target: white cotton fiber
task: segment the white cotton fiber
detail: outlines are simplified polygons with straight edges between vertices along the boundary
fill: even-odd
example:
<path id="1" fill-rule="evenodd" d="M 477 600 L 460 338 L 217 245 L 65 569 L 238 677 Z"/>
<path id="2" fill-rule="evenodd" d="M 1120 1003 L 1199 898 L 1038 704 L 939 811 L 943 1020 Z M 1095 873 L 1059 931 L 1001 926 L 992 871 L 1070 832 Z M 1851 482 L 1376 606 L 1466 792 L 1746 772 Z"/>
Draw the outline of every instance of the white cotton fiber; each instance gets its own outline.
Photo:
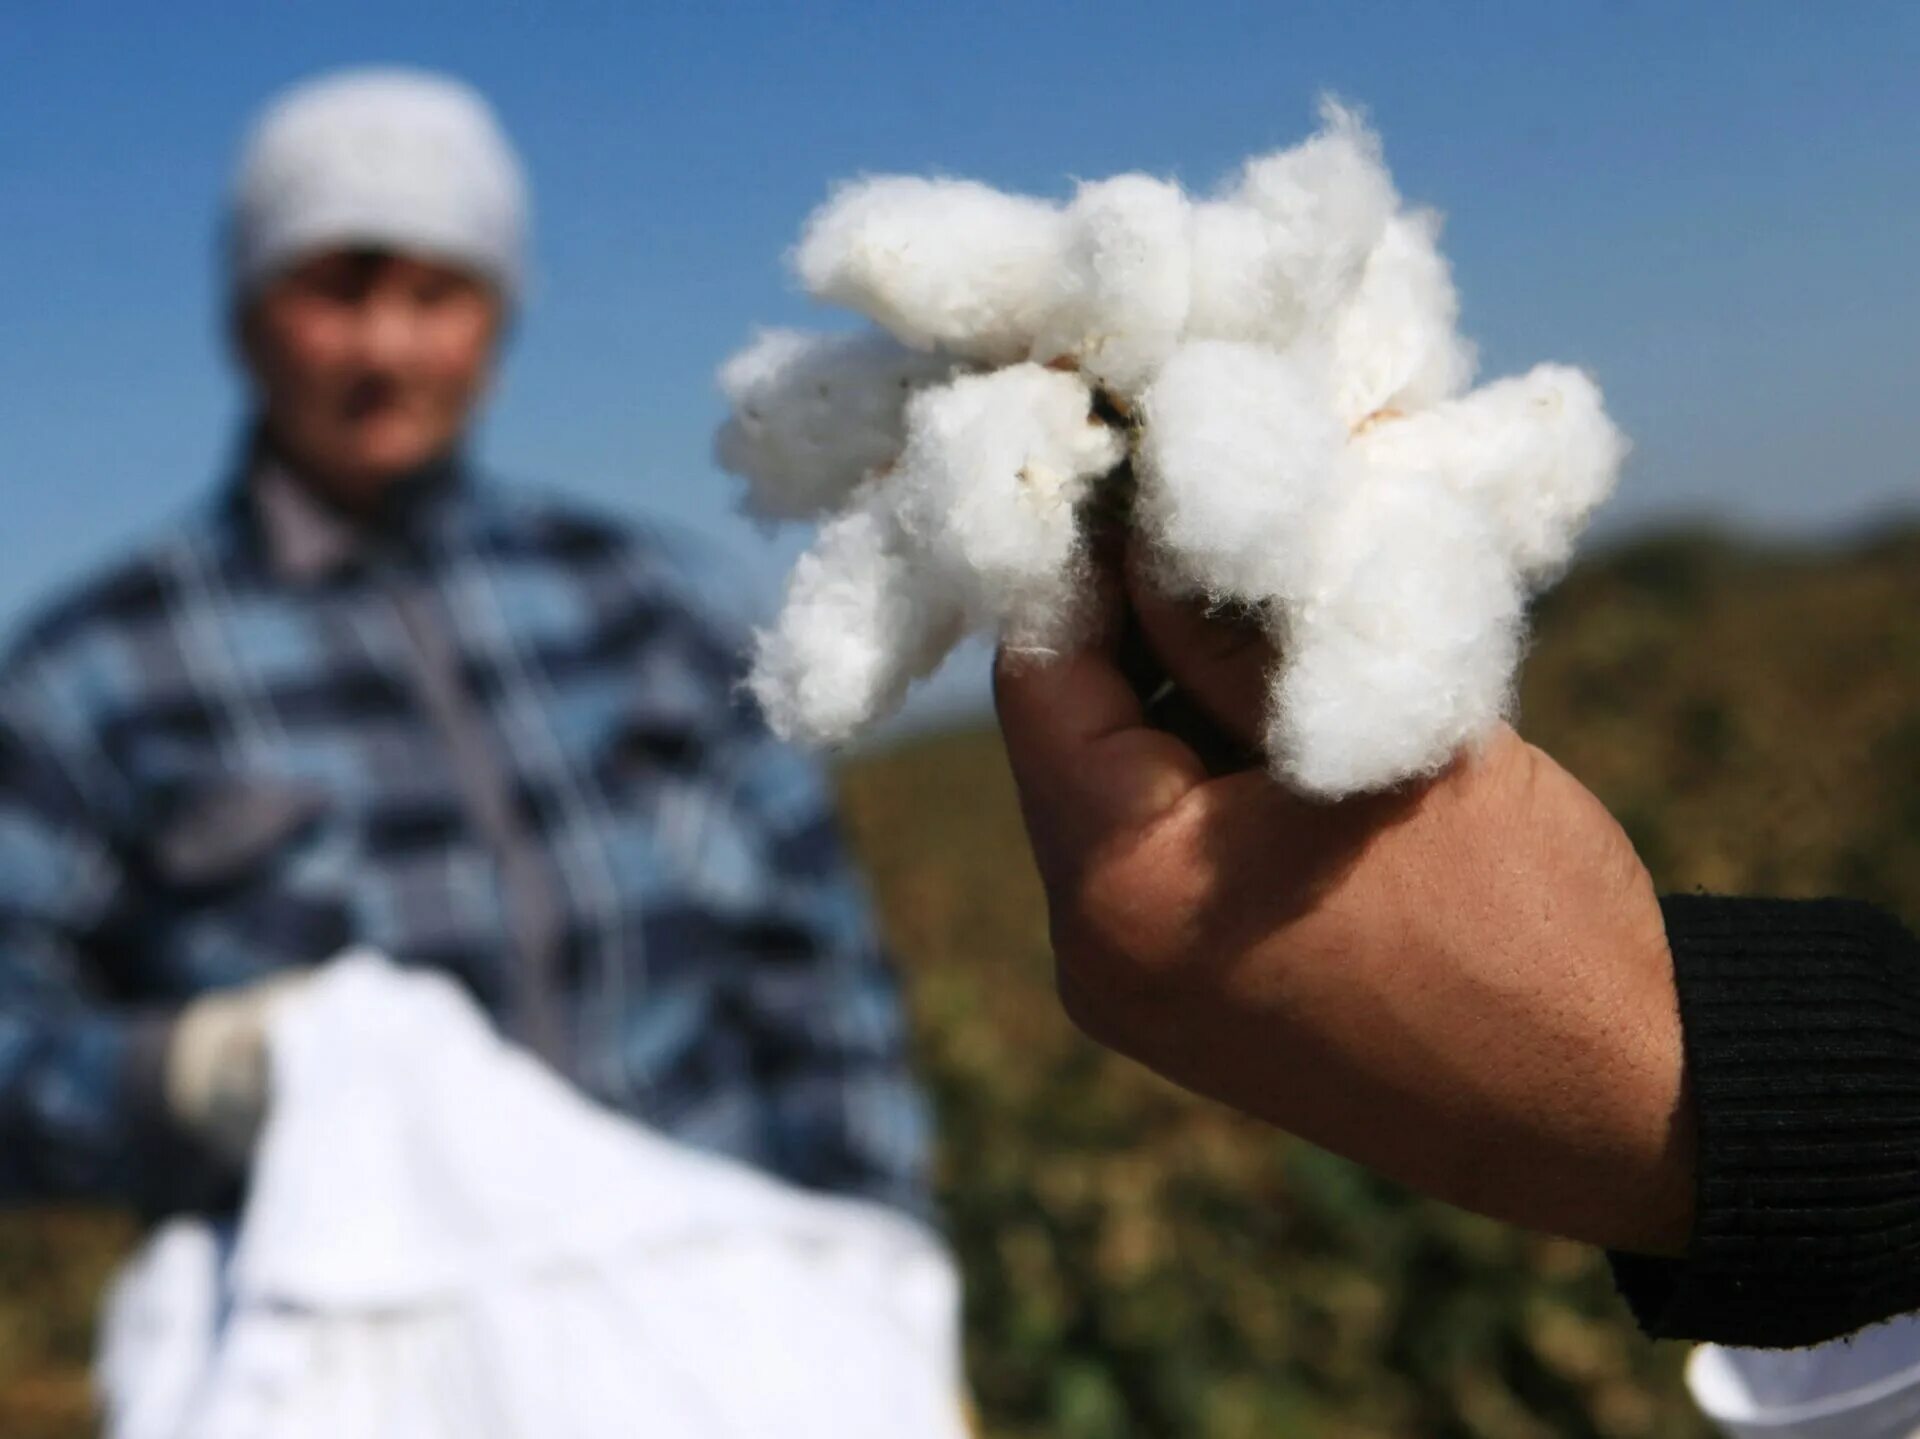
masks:
<path id="1" fill-rule="evenodd" d="M 1166 364 L 1143 400 L 1134 519 L 1164 571 L 1215 599 L 1280 595 L 1298 590 L 1312 541 L 1315 516 L 1325 509 L 1348 433 L 1330 411 L 1323 366 L 1314 365 L 1312 352 L 1278 352 L 1247 342 L 1211 340 L 1188 343 Z"/>
<path id="2" fill-rule="evenodd" d="M 828 522 L 790 576 L 783 609 L 773 629 L 758 633 L 750 688 L 776 733 L 810 745 L 838 744 L 898 708 L 910 684 L 933 670 L 960 636 L 963 616 L 959 603 L 906 547 L 888 494 L 872 485 L 857 494 L 853 508 Z"/>
<path id="3" fill-rule="evenodd" d="M 811 217 L 793 259 L 802 283 L 815 298 L 845 305 L 869 317 L 912 347 L 934 348 L 996 365 L 1026 358 L 1058 294 L 1070 231 L 1059 207 L 968 181 L 897 176 L 867 179 L 845 187 Z"/>
<path id="4" fill-rule="evenodd" d="M 1627 449 L 1626 441 L 1605 413 L 1598 387 L 1581 370 L 1545 363 L 1525 375 L 1496 381 L 1459 399 L 1371 427 L 1354 442 L 1357 456 L 1372 470 L 1424 476 L 1457 492 L 1488 519 L 1506 558 L 1530 584 L 1551 576 L 1562 567 L 1590 514 L 1611 491 Z"/>
<path id="5" fill-rule="evenodd" d="M 931 567 L 945 567 L 975 620 L 997 623 L 1005 643 L 1020 649 L 1055 649 L 1073 640 L 1085 592 L 1084 547 L 1076 510 L 1093 480 L 1116 466 L 1126 453 L 1122 436 L 1091 417 L 1092 393 L 1080 376 L 1025 363 L 984 375 L 965 376 L 916 396 L 908 408 L 908 444 L 889 483 L 898 497 L 899 513 Z"/>
<path id="6" fill-rule="evenodd" d="M 1440 769 L 1461 747 L 1490 728 L 1505 713 L 1518 654 L 1523 595 L 1486 521 L 1460 496 L 1407 475 L 1360 475 L 1321 519 L 1320 541 L 1308 595 L 1286 608 L 1284 663 L 1275 676 L 1267 750 L 1278 774 L 1302 793 L 1329 799 L 1381 788 Z"/>
<path id="7" fill-rule="evenodd" d="M 1384 411 L 1405 412 L 1455 396 L 1471 381 L 1475 363 L 1474 348 L 1457 333 L 1458 303 L 1448 267 L 1437 247 L 1440 217 L 1429 210 L 1394 217 L 1367 259 L 1353 295 L 1331 326 L 1334 404 L 1341 419 L 1351 428 Z"/>
<path id="8" fill-rule="evenodd" d="M 1190 211 L 1191 295 L 1186 338 L 1260 341 L 1276 347 L 1290 343 L 1305 327 L 1307 318 L 1302 300 L 1270 261 L 1271 225 L 1261 213 L 1245 204 L 1217 200 L 1196 202 Z"/>
<path id="9" fill-rule="evenodd" d="M 748 477 L 752 508 L 765 515 L 805 515 L 845 502 L 796 570 L 780 622 L 761 639 L 753 685 L 777 731 L 816 742 L 844 739 L 889 712 L 964 628 L 989 630 L 1010 649 L 1053 652 L 1078 642 L 1091 581 L 1087 518 L 1115 470 L 1131 467 L 1131 522 L 1165 589 L 1257 610 L 1277 641 L 1265 736 L 1273 774 L 1299 792 L 1331 799 L 1436 772 L 1505 713 L 1520 656 L 1525 596 L 1564 566 L 1584 522 L 1613 486 L 1626 448 L 1588 376 L 1554 364 L 1471 391 L 1475 351 L 1458 332 L 1458 303 L 1433 212 L 1402 209 L 1376 138 L 1352 111 L 1328 105 L 1321 131 L 1295 147 L 1248 161 L 1225 188 L 1196 201 L 1171 182 L 1133 173 L 1080 185 L 1064 206 L 959 181 L 893 177 L 843 188 L 810 219 L 795 260 L 809 291 L 874 319 L 893 339 L 808 340 L 782 332 L 763 337 L 721 373 L 734 413 L 717 446 L 721 463 Z"/>
<path id="10" fill-rule="evenodd" d="M 1089 378 L 1120 397 L 1135 397 L 1179 342 L 1187 322 L 1193 279 L 1189 202 L 1177 186 L 1143 175 L 1127 175 L 1081 186 L 1067 211 L 1070 240 L 1061 273 L 1066 285 L 1032 352 L 1041 363 L 1070 357 Z"/>
<path id="11" fill-rule="evenodd" d="M 732 412 L 715 439 L 716 462 L 750 482 L 746 506 L 753 515 L 772 520 L 811 518 L 838 506 L 870 472 L 892 463 L 904 442 L 904 408 L 913 389 L 948 378 L 955 365 L 951 359 L 910 349 L 888 335 L 872 332 L 829 336 L 768 329 L 722 368 L 718 379 Z"/>
<path id="12" fill-rule="evenodd" d="M 1350 293 L 1397 204 L 1397 196 L 1381 158 L 1378 139 L 1353 112 L 1331 103 L 1323 108 L 1324 130 L 1297 147 L 1247 162 L 1228 200 L 1258 212 L 1269 226 L 1265 264 L 1274 293 L 1291 293 L 1300 314 L 1311 324 L 1329 318 Z M 1268 338 L 1282 345 L 1294 337 L 1289 328 Z"/>

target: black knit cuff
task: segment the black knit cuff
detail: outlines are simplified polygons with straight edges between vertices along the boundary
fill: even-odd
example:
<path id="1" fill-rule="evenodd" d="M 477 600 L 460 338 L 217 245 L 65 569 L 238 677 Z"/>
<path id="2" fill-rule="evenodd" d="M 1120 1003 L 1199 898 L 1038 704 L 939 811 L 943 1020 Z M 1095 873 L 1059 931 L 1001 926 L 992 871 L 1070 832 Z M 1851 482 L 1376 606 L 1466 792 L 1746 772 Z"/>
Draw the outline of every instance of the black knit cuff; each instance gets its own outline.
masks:
<path id="1" fill-rule="evenodd" d="M 1684 1262 L 1614 1254 L 1615 1280 L 1638 1321 L 1652 1336 L 1782 1348 L 1816 1343 L 1920 1307 L 1920 946 L 1892 917 L 1870 905 L 1844 900 L 1791 901 L 1677 895 L 1662 901 L 1678 992 L 1690 1086 L 1698 1124 L 1695 1228 Z"/>

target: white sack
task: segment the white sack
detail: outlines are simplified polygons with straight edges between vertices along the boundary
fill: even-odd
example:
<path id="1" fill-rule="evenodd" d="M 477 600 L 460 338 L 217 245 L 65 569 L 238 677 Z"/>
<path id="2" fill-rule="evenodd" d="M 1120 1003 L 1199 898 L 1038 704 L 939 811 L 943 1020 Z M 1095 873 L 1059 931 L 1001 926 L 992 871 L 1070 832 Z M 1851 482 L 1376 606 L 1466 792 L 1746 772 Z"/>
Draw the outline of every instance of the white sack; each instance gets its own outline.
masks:
<path id="1" fill-rule="evenodd" d="M 1690 1355 L 1685 1374 L 1689 1389 L 1704 1413 L 1731 1439 L 1907 1439 L 1920 1432 L 1920 1315 L 1909 1315 L 1870 1328 L 1851 1337 L 1799 1350 L 1758 1350 L 1701 1344 Z"/>
<path id="2" fill-rule="evenodd" d="M 108 1302 L 98 1371 L 111 1439 L 591 1439 L 660 1434 L 680 1439 L 961 1437 L 956 1274 L 938 1239 L 913 1222 L 871 1204 L 799 1193 L 733 1162 L 694 1152 L 591 1105 L 533 1059 L 499 1041 L 471 1000 L 448 979 L 356 955 L 335 964 L 277 1019 L 271 1041 L 275 1104 L 231 1255 L 208 1224 L 178 1219 L 161 1230 L 121 1276 Z"/>

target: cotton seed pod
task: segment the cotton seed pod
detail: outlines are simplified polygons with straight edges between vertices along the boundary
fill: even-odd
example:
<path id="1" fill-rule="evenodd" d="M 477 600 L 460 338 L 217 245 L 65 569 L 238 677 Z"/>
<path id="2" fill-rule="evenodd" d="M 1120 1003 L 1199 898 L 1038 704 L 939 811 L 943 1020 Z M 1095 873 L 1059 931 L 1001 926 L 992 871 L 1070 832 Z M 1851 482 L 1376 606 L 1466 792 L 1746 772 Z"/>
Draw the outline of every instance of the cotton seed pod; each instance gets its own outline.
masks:
<path id="1" fill-rule="evenodd" d="M 895 176 L 868 179 L 843 188 L 811 217 L 794 256 L 795 269 L 811 296 L 857 310 L 912 347 L 932 349 L 995 365 L 1026 359 L 1056 299 L 1070 234 L 1066 219 L 1058 207 L 967 181 Z"/>
<path id="2" fill-rule="evenodd" d="M 1393 217 L 1368 257 L 1355 290 L 1330 327 L 1334 409 L 1343 423 L 1356 430 L 1381 412 L 1406 413 L 1457 396 L 1471 380 L 1475 365 L 1474 348 L 1457 333 L 1458 303 L 1449 269 L 1438 248 L 1440 216 L 1428 210 Z"/>
<path id="3" fill-rule="evenodd" d="M 1005 642 L 1021 648 L 1062 648 L 1077 636 L 1086 586 L 1080 508 L 1094 482 L 1114 468 L 1126 454 L 1125 437 L 1092 416 L 1092 393 L 1080 375 L 1025 362 L 984 375 L 965 376 L 915 397 L 908 412 L 909 442 L 889 483 L 929 566 L 946 570 L 976 624 L 996 626 Z"/>
<path id="4" fill-rule="evenodd" d="M 789 577 L 784 605 L 772 629 L 757 633 L 750 689 L 776 733 L 811 746 L 840 744 L 898 708 L 912 682 L 932 672 L 962 633 L 964 613 L 958 599 L 943 586 L 940 573 L 922 563 L 902 532 L 891 497 L 877 484 L 862 488 L 846 512 L 828 521 Z"/>
<path id="5" fill-rule="evenodd" d="M 1167 574 L 1202 581 L 1206 594 L 1214 599 L 1268 597 L 1298 591 L 1309 552 L 1313 516 L 1325 506 L 1348 436 L 1327 402 L 1324 370 L 1299 351 L 1280 352 L 1249 342 L 1206 340 L 1187 343 L 1170 359 L 1144 397 L 1134 520 Z"/>
<path id="6" fill-rule="evenodd" d="M 1522 376 L 1495 381 L 1467 395 L 1367 429 L 1354 443 L 1360 460 L 1369 470 L 1423 476 L 1454 491 L 1484 515 L 1498 538 L 1504 559 L 1532 586 L 1557 574 L 1569 558 L 1576 535 L 1612 488 L 1628 447 L 1625 439 L 1607 416 L 1598 388 L 1587 374 L 1567 366 L 1543 364 Z"/>
<path id="7" fill-rule="evenodd" d="M 811 519 L 839 507 L 865 478 L 893 462 L 905 442 L 904 409 L 914 390 L 949 378 L 956 365 L 950 358 L 914 350 L 885 334 L 809 335 L 790 330 L 767 330 L 723 366 L 718 381 L 732 411 L 715 438 L 715 461 L 748 481 L 746 509 L 763 520 Z"/>
<path id="8" fill-rule="evenodd" d="M 1179 342 L 1187 323 L 1193 277 L 1190 203 L 1177 186 L 1141 174 L 1081 185 L 1066 214 L 1071 236 L 1062 271 L 1062 292 L 1033 349 L 1036 360 L 1070 357 L 1091 382 L 1123 397 L 1136 397 Z"/>
<path id="9" fill-rule="evenodd" d="M 1378 789 L 1437 772 L 1464 746 L 1489 731 L 1509 708 L 1525 596 L 1491 526 L 1466 498 L 1411 475 L 1360 471 L 1336 488 L 1334 504 L 1316 520 L 1317 542 L 1305 592 L 1284 605 L 1284 660 L 1274 674 L 1266 748 L 1275 774 L 1300 793 L 1329 800 Z"/>

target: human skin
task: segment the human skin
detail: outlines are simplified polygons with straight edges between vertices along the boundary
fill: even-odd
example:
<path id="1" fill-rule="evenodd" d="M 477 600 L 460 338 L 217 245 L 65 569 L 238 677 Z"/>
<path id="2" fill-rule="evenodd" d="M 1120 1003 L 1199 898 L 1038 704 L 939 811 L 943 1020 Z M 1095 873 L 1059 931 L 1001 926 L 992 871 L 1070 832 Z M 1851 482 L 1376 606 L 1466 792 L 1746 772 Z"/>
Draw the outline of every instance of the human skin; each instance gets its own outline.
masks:
<path id="1" fill-rule="evenodd" d="M 275 276 L 242 305 L 234 319 L 234 344 L 252 385 L 267 442 L 306 480 L 348 511 L 369 509 L 393 481 L 454 450 L 489 384 L 501 326 L 501 305 L 491 286 L 462 269 L 432 260 L 378 249 L 341 248 L 317 253 Z"/>
<path id="2" fill-rule="evenodd" d="M 1626 836 L 1602 805 L 1547 755 L 1504 726 L 1439 776 L 1388 794 L 1329 804 L 1294 797 L 1256 767 L 1212 773 L 1189 742 L 1153 726 L 1117 658 L 1125 610 L 1172 681 L 1247 750 L 1259 734 L 1271 653 L 1246 630 L 1158 597 L 1136 571 L 1107 585 L 1100 634 L 1084 649 L 1043 665 L 1001 659 L 996 668 L 997 708 L 1050 912 L 1059 994 L 1071 1019 L 1092 1037 L 1174 1080 L 1431 1195 L 1508 1222 L 1629 1251 L 1677 1256 L 1691 1229 L 1695 1140 L 1669 950 L 1653 883 Z"/>

